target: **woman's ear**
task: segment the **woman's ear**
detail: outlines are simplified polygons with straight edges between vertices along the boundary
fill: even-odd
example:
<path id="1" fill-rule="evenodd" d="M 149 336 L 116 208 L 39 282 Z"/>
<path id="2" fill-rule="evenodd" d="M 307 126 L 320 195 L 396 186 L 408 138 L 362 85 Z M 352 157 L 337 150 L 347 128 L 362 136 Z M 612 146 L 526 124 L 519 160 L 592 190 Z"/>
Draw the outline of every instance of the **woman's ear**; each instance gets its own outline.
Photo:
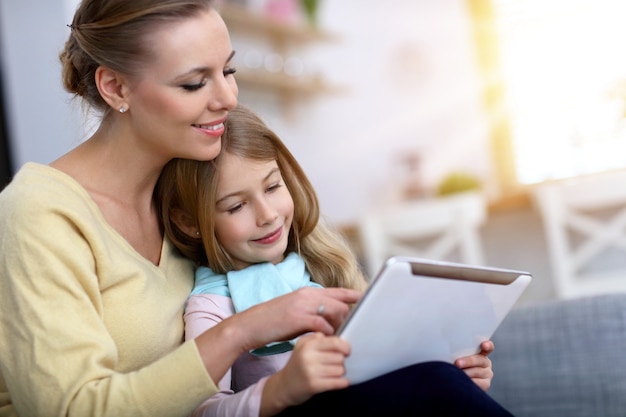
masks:
<path id="1" fill-rule="evenodd" d="M 126 78 L 121 75 L 117 72 L 103 66 L 97 68 L 95 75 L 95 83 L 104 101 L 115 110 L 118 111 L 122 108 L 128 109 L 127 99 L 126 95 L 129 90 Z"/>
<path id="2" fill-rule="evenodd" d="M 187 212 L 179 208 L 171 209 L 170 218 L 173 223 L 184 233 L 190 237 L 194 238 L 198 238 L 201 234 L 199 228 L 197 224 L 191 215 Z"/>

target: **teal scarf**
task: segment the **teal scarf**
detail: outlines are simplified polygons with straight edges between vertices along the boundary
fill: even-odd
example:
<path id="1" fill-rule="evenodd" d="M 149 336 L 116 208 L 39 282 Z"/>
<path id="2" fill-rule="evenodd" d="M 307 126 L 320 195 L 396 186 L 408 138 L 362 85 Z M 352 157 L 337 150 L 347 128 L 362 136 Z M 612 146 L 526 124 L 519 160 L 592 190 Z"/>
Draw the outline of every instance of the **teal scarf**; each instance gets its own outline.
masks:
<path id="1" fill-rule="evenodd" d="M 195 285 L 191 294 L 216 294 L 231 298 L 236 312 L 241 312 L 255 305 L 288 293 L 305 286 L 322 287 L 322 286 L 310 280 L 310 274 L 306 271 L 305 264 L 301 257 L 294 252 L 289 254 L 282 262 L 276 265 L 269 262 L 255 264 L 238 271 L 229 271 L 225 275 L 216 273 L 208 267 L 198 267 L 195 276 Z M 256 355 L 262 356 L 285 352 L 294 348 L 295 340 L 271 343 L 262 348 L 256 349 L 251 352 Z"/>

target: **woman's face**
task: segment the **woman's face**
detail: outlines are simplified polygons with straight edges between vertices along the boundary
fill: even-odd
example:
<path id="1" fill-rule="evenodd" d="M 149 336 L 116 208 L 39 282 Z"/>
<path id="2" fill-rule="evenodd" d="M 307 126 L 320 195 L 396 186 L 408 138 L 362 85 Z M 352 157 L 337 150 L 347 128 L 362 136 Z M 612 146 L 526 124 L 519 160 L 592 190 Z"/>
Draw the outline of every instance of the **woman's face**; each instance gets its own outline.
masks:
<path id="1" fill-rule="evenodd" d="M 255 263 L 264 262 L 271 262 L 275 264 L 283 260 L 287 245 L 294 212 L 293 200 L 285 184 L 276 161 L 263 162 L 239 157 L 228 153 L 223 153 L 217 175 L 218 181 L 215 216 L 214 215 L 216 237 L 223 247 L 232 257 L 235 269 L 238 270 Z"/>
<path id="2" fill-rule="evenodd" d="M 230 63 L 233 53 L 227 29 L 222 19 L 213 8 L 195 17 L 165 25 L 147 39 L 154 47 L 155 59 L 132 81 L 130 94 L 127 101 L 130 109 L 128 114 L 130 126 L 141 147 L 166 160 L 176 157 L 203 160 L 213 159 L 220 152 L 223 123 L 229 111 L 236 106 L 238 90 Z"/>

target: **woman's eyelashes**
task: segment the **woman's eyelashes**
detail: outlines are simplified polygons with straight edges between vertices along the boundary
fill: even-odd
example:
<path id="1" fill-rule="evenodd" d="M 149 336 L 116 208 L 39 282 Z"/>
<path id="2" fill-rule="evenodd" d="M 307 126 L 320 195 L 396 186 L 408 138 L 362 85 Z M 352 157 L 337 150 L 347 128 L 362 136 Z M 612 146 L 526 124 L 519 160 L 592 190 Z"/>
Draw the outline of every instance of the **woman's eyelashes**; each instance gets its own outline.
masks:
<path id="1" fill-rule="evenodd" d="M 203 78 L 199 83 L 193 84 L 185 84 L 181 85 L 182 88 L 187 91 L 196 91 L 205 86 L 207 82 L 207 78 Z"/>
<path id="2" fill-rule="evenodd" d="M 181 85 L 182 88 L 187 91 L 196 91 L 200 89 L 206 85 L 208 81 L 208 78 L 203 78 L 199 83 L 191 84 L 185 84 Z M 237 72 L 236 68 L 232 67 L 229 67 L 225 69 L 224 68 L 223 73 L 224 77 L 231 75 L 232 75 Z"/>

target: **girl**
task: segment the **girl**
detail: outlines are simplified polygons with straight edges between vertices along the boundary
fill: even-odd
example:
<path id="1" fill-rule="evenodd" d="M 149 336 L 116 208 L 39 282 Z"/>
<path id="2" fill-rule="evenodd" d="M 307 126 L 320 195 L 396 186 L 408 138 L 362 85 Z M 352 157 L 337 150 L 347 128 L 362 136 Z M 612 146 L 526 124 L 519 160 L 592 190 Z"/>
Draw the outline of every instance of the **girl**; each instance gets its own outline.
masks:
<path id="1" fill-rule="evenodd" d="M 164 168 L 155 193 L 166 233 L 181 252 L 198 263 L 195 287 L 187 303 L 185 314 L 186 339 L 191 339 L 231 316 L 257 304 L 306 286 L 341 287 L 363 290 L 367 284 L 355 258 L 342 238 L 323 223 L 314 189 L 296 160 L 277 136 L 252 112 L 240 106 L 230 112 L 222 139 L 222 149 L 218 157 L 208 162 L 178 159 L 172 161 Z M 436 409 L 453 413 L 463 409 L 463 415 L 509 415 L 459 369 L 451 365 L 441 363 L 410 367 L 352 387 L 343 375 L 343 362 L 350 350 L 349 344 L 337 337 L 314 333 L 295 340 L 279 341 L 240 356 L 232 368 L 220 382 L 220 392 L 206 401 L 193 415 L 200 416 L 228 416 L 314 415 L 319 412 L 332 415 L 409 415 Z M 483 353 L 466 358 L 468 374 L 487 387 L 492 377 L 490 361 L 486 356 L 494 346 L 486 341 Z M 397 395 L 399 387 L 406 387 L 408 393 Z M 326 308 L 322 303 L 317 312 L 323 316 Z M 426 385 L 431 394 L 423 395 Z"/>

